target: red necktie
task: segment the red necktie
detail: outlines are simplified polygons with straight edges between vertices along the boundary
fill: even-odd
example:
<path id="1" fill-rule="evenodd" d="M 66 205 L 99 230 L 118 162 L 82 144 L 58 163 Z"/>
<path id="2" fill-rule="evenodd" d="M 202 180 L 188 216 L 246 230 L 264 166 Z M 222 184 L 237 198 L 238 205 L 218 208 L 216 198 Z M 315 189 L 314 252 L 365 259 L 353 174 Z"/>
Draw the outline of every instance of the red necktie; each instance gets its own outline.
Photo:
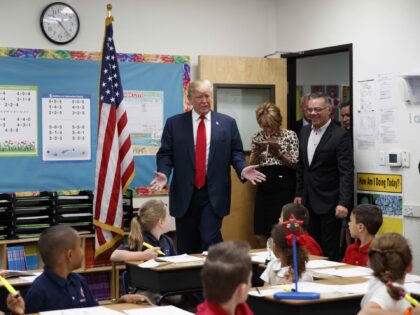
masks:
<path id="1" fill-rule="evenodd" d="M 196 165 L 195 174 L 195 179 L 194 183 L 197 188 L 200 189 L 204 186 L 205 182 L 206 172 L 206 146 L 207 148 L 206 139 L 206 129 L 204 121 L 205 116 L 200 116 L 201 121 L 198 126 L 197 133 L 196 141 L 195 160 Z"/>

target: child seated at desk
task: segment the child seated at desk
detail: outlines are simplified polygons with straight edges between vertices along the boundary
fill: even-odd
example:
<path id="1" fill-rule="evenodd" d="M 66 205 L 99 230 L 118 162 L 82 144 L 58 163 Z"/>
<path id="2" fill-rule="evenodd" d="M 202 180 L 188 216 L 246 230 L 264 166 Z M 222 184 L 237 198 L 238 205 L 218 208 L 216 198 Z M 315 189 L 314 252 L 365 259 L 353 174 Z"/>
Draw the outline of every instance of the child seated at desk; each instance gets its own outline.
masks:
<path id="1" fill-rule="evenodd" d="M 413 267 L 411 250 L 405 238 L 399 234 L 395 233 L 387 233 L 373 240 L 368 253 L 369 257 L 369 266 L 372 268 L 374 277 L 370 280 L 368 290 L 361 303 L 361 310 L 357 315 L 394 314 L 410 314 L 410 309 L 406 311 L 410 306 L 409 302 L 403 298 L 403 291 L 402 287 L 404 283 L 406 273 L 412 271 Z M 412 314 L 420 315 L 420 306 L 413 308 Z"/>
<path id="2" fill-rule="evenodd" d="M 283 221 L 288 221 L 292 214 L 297 220 L 303 221 L 302 226 L 302 235 L 305 240 L 305 244 L 304 246 L 310 255 L 311 254 L 317 256 L 323 256 L 323 252 L 320 246 L 307 232 L 307 228 L 309 224 L 309 213 L 307 209 L 304 205 L 292 203 L 289 203 L 283 206 L 279 220 L 279 223 L 283 223 Z"/>
<path id="3" fill-rule="evenodd" d="M 293 282 L 293 258 L 292 239 L 286 236 L 286 229 L 281 223 L 274 226 L 272 233 L 272 237 L 273 241 L 272 250 L 276 258 L 272 260 L 268 263 L 267 267 L 260 277 L 266 284 L 273 285 L 277 285 L 291 283 Z M 306 263 L 308 260 L 308 255 L 306 249 L 304 248 L 305 240 L 301 235 L 296 238 L 297 267 L 298 273 L 298 277 L 300 281 L 314 281 L 311 273 L 306 271 Z"/>
<path id="4" fill-rule="evenodd" d="M 355 207 L 352 211 L 350 216 L 349 229 L 351 237 L 356 239 L 356 242 L 350 245 L 347 249 L 342 262 L 353 265 L 362 266 L 366 266 L 368 258 L 368 251 L 371 243 L 382 224 L 383 221 L 382 212 L 377 206 L 369 204 L 362 204 Z"/>
<path id="5" fill-rule="evenodd" d="M 251 259 L 249 255 L 249 245 L 240 241 L 229 241 L 214 245 L 209 248 L 208 254 L 201 273 L 203 284 L 203 290 L 205 301 L 197 307 L 196 315 L 251 315 L 253 314 L 246 302 L 251 285 L 252 267 Z"/>
<path id="6" fill-rule="evenodd" d="M 71 271 L 81 267 L 83 258 L 80 235 L 73 228 L 66 226 L 58 225 L 43 231 L 39 239 L 39 249 L 40 255 L 44 263 L 44 270 L 42 274 L 34 280 L 25 297 L 26 313 L 32 313 L 55 310 L 95 306 L 99 305 L 96 299 L 93 295 L 84 278 L 80 275 Z M 121 301 L 128 302 L 145 302 L 152 304 L 147 298 L 141 295 L 128 295 L 122 297 Z M 22 308 L 21 303 L 15 303 L 15 306 Z"/>
<path id="7" fill-rule="evenodd" d="M 122 245 L 113 252 L 110 259 L 114 262 L 120 262 L 130 260 L 149 260 L 157 257 L 157 251 L 159 247 L 166 256 L 171 256 L 176 255 L 172 239 L 163 233 L 169 232 L 170 228 L 170 218 L 169 211 L 163 202 L 159 200 L 151 200 L 146 202 L 139 208 L 137 216 L 132 218 L 128 240 L 128 245 Z M 155 247 L 156 248 L 143 250 L 143 242 L 145 242 Z"/>

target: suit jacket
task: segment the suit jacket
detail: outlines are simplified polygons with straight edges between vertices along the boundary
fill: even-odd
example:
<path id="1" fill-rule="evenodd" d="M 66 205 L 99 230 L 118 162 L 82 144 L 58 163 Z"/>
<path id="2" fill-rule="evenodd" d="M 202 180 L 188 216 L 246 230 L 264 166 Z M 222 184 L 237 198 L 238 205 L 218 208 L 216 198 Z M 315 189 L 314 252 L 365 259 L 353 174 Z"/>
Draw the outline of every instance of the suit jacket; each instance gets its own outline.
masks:
<path id="1" fill-rule="evenodd" d="M 173 175 L 170 190 L 170 213 L 175 217 L 182 217 L 188 209 L 194 189 L 195 165 L 195 151 L 192 118 L 192 111 L 169 117 L 165 125 L 161 141 L 161 146 L 157 154 L 157 170 L 169 177 L 173 169 Z M 234 167 L 239 177 L 246 164 L 244 156 L 242 143 L 235 119 L 226 115 L 211 111 L 211 136 L 206 180 L 210 201 L 217 216 L 222 217 L 229 213 L 231 194 L 230 164 Z"/>
<path id="2" fill-rule="evenodd" d="M 324 214 L 335 212 L 336 205 L 341 205 L 346 207 L 350 210 L 353 197 L 354 175 L 353 153 L 350 136 L 348 132 L 342 128 L 331 122 L 322 137 L 314 153 L 311 165 L 309 165 L 307 151 L 308 141 L 311 131 L 311 125 L 302 127 L 300 143 L 300 157 L 297 172 L 297 176 L 296 197 L 302 197 L 303 204 L 309 204 L 312 210 L 318 214 Z"/>

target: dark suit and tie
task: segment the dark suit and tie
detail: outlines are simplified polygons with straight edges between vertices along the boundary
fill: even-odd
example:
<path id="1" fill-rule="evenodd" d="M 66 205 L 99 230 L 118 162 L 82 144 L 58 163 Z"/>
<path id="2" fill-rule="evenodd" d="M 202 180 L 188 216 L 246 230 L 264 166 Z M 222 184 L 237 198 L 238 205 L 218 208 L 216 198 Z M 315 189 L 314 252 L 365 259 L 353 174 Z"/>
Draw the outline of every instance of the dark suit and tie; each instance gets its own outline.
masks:
<path id="1" fill-rule="evenodd" d="M 325 255 L 335 260 L 339 259 L 339 245 L 341 225 L 341 220 L 347 216 L 353 199 L 353 180 L 354 176 L 353 153 L 349 133 L 332 122 L 329 118 L 330 109 L 326 107 L 322 97 L 309 100 L 308 109 L 311 113 L 314 126 L 307 125 L 302 128 L 300 139 L 300 162 L 297 173 L 297 184 L 296 195 L 299 201 L 309 209 L 310 217 L 309 232 L 319 243 L 323 249 Z"/>
<path id="2" fill-rule="evenodd" d="M 207 249 L 209 245 L 222 241 L 222 236 L 220 231 L 223 217 L 229 214 L 231 195 L 231 189 L 230 166 L 232 165 L 239 177 L 258 182 L 264 180 L 264 175 L 255 170 L 255 166 L 247 166 L 244 156 L 242 142 L 235 120 L 226 115 L 209 110 L 212 103 L 212 84 L 207 81 L 194 81 L 196 90 L 190 93 L 189 99 L 194 108 L 192 111 L 173 116 L 168 119 L 165 125 L 161 141 L 161 146 L 157 154 L 157 171 L 156 176 L 152 183 L 152 188 L 160 189 L 173 171 L 170 192 L 170 212 L 176 219 L 178 253 L 196 253 Z M 196 145 L 199 152 L 202 146 L 200 138 L 200 123 L 202 119 L 205 124 L 206 160 L 202 162 L 202 153 L 196 154 Z M 205 172 L 204 186 L 200 179 L 201 171 Z M 203 162 L 206 168 L 201 170 Z"/>

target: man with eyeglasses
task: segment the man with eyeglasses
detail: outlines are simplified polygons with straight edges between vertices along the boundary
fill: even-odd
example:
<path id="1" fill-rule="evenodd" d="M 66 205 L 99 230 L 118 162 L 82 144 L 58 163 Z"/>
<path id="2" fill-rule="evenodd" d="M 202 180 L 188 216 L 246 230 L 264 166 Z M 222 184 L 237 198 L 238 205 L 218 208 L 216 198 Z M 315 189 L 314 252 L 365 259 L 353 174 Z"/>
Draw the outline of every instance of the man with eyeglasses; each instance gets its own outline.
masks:
<path id="1" fill-rule="evenodd" d="M 334 260 L 340 260 L 339 242 L 342 219 L 347 217 L 353 196 L 353 183 L 354 171 L 353 156 L 350 136 L 348 132 L 331 121 L 332 106 L 324 93 L 317 92 L 310 95 L 307 109 L 312 125 L 302 127 L 300 142 L 300 157 L 297 172 L 297 181 L 295 203 L 304 204 L 309 210 L 310 215 L 309 232 L 321 246 L 325 255 Z"/>

